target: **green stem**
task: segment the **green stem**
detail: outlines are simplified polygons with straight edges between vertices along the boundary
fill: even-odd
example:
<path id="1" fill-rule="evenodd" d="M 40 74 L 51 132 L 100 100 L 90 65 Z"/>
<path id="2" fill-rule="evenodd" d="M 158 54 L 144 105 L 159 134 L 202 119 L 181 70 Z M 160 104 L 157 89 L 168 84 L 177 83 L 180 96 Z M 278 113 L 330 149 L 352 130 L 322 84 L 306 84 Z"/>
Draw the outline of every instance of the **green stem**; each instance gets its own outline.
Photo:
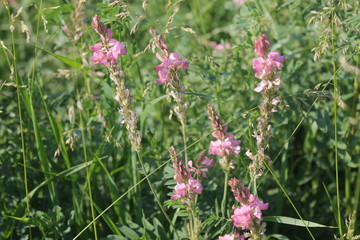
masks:
<path id="1" fill-rule="evenodd" d="M 337 209 L 337 214 L 340 239 L 342 239 L 343 233 L 340 208 L 340 200 L 339 183 L 339 179 L 338 158 L 338 146 L 337 125 L 337 107 L 338 95 L 337 86 L 336 69 L 336 65 L 335 44 L 335 26 L 334 21 L 333 21 L 335 13 L 335 9 L 332 13 L 331 26 L 332 35 L 331 39 L 332 51 L 332 61 L 333 75 L 334 93 L 333 91 L 334 97 L 334 109 L 333 107 L 334 115 L 334 129 L 335 151 L 335 167 L 336 183 L 336 187 Z"/>
<path id="2" fill-rule="evenodd" d="M 275 175 L 275 174 L 271 168 L 265 160 L 264 163 L 267 169 L 270 173 L 277 184 L 280 188 L 291 205 L 302 222 L 312 239 L 315 240 L 315 239 L 312 233 L 302 217 L 300 213 L 296 207 L 293 202 L 290 198 L 283 186 L 282 186 L 280 182 Z"/>
<path id="3" fill-rule="evenodd" d="M 187 151 L 186 136 L 186 129 L 185 129 L 186 127 L 184 122 L 182 125 L 182 133 L 183 139 L 184 149 L 185 161 L 187 167 L 188 165 L 188 158 Z"/>
<path id="4" fill-rule="evenodd" d="M 15 38 L 13 32 L 11 32 L 12 49 L 14 70 L 15 76 L 15 81 L 17 86 L 16 90 L 17 96 L 18 114 L 19 114 L 20 129 L 22 152 L 23 161 L 24 181 L 25 192 L 26 204 L 26 208 L 27 216 L 30 217 L 30 200 L 28 192 L 27 173 L 27 161 L 25 145 L 24 137 L 23 122 L 21 107 L 20 88 L 19 90 L 20 81 L 19 81 L 17 72 L 16 55 Z M 10 9 L 7 7 L 9 18 L 9 21 L 11 21 Z M 30 226 L 29 229 L 29 234 L 31 240 L 32 238 L 32 234 Z M 4 2 L 4 4 L 8 4 L 6 3 Z"/>
<path id="5" fill-rule="evenodd" d="M 156 192 L 154 189 L 150 180 L 148 177 L 148 173 L 146 169 L 142 158 L 139 152 L 136 151 L 137 155 L 138 158 L 141 165 L 142 169 L 144 173 L 147 178 L 146 179 L 149 186 L 154 196 L 156 201 L 159 206 L 160 209 L 169 223 L 171 227 L 175 233 L 178 239 L 179 237 L 171 220 L 164 209 Z"/>
<path id="6" fill-rule="evenodd" d="M 89 190 L 89 195 L 91 212 L 93 223 L 94 234 L 94 238 L 97 240 L 97 233 L 96 222 L 94 221 L 95 217 L 93 202 L 90 177 L 89 171 L 89 167 L 87 166 L 86 169 L 86 180 Z M 82 113 L 81 111 L 80 114 L 80 124 L 82 139 L 83 149 L 85 161 L 86 165 L 87 165 L 88 162 L 86 144 L 85 133 L 83 120 Z"/>
<path id="7" fill-rule="evenodd" d="M 356 74 L 354 81 L 354 92 L 352 108 L 352 112 L 351 116 L 355 119 L 356 119 L 357 108 L 359 95 L 360 94 L 359 90 L 360 74 Z M 357 212 L 359 204 L 360 188 L 360 167 L 358 167 L 358 171 L 357 176 L 355 194 L 354 198 L 353 209 L 355 216 L 357 216 Z M 351 144 L 352 140 L 355 135 L 356 127 L 356 125 L 353 125 L 351 130 L 350 133 L 348 142 Z M 355 229 L 356 223 L 356 217 L 355 217 L 353 222 L 352 229 Z M 360 62 L 360 57 L 358 54 L 356 65 L 359 66 Z"/>
<path id="8" fill-rule="evenodd" d="M 227 197 L 228 185 L 229 171 L 228 170 L 224 171 L 225 174 L 224 185 L 223 200 L 222 198 L 221 208 L 222 216 L 226 218 L 226 203 Z"/>

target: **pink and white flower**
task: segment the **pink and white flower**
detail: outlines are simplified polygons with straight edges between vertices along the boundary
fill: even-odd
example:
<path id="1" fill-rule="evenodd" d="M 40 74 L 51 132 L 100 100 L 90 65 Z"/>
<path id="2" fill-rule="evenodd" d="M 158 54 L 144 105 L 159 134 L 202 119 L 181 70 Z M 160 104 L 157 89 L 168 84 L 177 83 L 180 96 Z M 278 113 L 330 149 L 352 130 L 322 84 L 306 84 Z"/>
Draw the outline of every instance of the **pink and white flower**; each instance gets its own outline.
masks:
<path id="1" fill-rule="evenodd" d="M 241 141 L 239 140 L 234 140 L 234 136 L 231 134 L 230 134 L 223 140 L 211 141 L 209 149 L 209 153 L 212 154 L 220 156 L 228 155 L 233 154 L 239 154 L 240 152 L 240 145 Z"/>
<path id="2" fill-rule="evenodd" d="M 162 63 L 158 65 L 157 64 L 154 68 L 158 73 L 159 78 L 156 82 L 160 84 L 168 83 L 172 80 L 171 74 L 176 72 L 177 70 L 182 69 L 187 69 L 189 65 L 189 63 L 184 60 L 180 60 L 180 54 L 176 53 L 170 53 L 168 58 L 163 57 L 158 53 L 157 52 L 156 56 Z"/>
<path id="3" fill-rule="evenodd" d="M 249 224 L 251 223 L 252 219 L 252 213 L 251 208 L 249 205 L 245 205 L 240 208 L 236 208 L 234 211 L 234 213 L 231 217 L 231 218 L 234 222 L 234 226 L 238 228 L 240 228 L 240 227 L 244 230 L 248 228 L 249 228 Z"/>

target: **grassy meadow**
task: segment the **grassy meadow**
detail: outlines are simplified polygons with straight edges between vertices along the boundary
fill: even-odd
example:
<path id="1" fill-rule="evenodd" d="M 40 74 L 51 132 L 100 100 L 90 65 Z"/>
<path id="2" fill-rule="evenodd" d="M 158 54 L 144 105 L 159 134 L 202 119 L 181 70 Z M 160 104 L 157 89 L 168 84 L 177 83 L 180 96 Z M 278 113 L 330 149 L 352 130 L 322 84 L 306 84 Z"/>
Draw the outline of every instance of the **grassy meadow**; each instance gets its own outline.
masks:
<path id="1" fill-rule="evenodd" d="M 244 239 L 238 236 L 257 224 L 266 223 L 266 233 L 256 238 L 249 235 L 245 239 L 259 239 L 299 240 L 360 239 L 359 199 L 360 195 L 360 95 L 360 2 L 356 0 L 244 0 L 116 0 L 0 0 L 0 239 L 28 240 L 47 239 L 135 239 L 150 240 L 175 239 L 208 240 L 234 233 L 236 237 L 223 239 Z M 255 133 L 261 124 L 264 93 L 254 91 L 263 77 L 256 76 L 253 67 L 255 40 L 266 33 L 270 45 L 265 52 L 274 51 L 285 57 L 280 68 L 271 66 L 271 77 L 281 78 L 281 84 L 271 95 L 274 107 L 266 124 L 271 127 L 265 142 L 260 145 Z M 239 179 L 255 197 L 269 205 L 260 218 L 251 215 L 250 227 L 236 225 L 234 210 L 246 204 L 235 199 L 227 182 L 234 178 Z M 214 130 L 234 135 L 230 152 L 211 153 L 209 147 L 216 139 Z M 259 160 L 261 176 L 254 177 L 248 150 L 255 154 L 261 145 L 269 161 Z M 187 188 L 186 193 L 179 191 L 177 200 L 169 199 L 183 183 L 174 177 L 181 174 L 200 186 Z M 215 165 L 207 168 L 206 179 L 200 167 L 191 168 L 186 163 L 200 162 L 205 155 L 214 160 Z M 208 103 L 216 111 L 222 122 L 216 127 L 208 115 Z M 110 38 L 117 40 L 117 55 L 100 55 L 114 49 Z M 171 64 L 159 58 L 168 52 L 182 55 L 170 55 Z M 98 16 L 103 24 L 94 28 L 94 16 Z M 93 49 L 100 41 L 106 42 L 99 51 Z M 267 81 L 268 87 L 276 85 L 272 79 Z M 99 58 L 99 64 L 94 63 L 93 53 Z M 169 148 L 173 146 L 177 150 L 170 155 Z M 201 171 L 198 176 L 191 169 Z M 182 170 L 174 168 L 177 162 Z"/>

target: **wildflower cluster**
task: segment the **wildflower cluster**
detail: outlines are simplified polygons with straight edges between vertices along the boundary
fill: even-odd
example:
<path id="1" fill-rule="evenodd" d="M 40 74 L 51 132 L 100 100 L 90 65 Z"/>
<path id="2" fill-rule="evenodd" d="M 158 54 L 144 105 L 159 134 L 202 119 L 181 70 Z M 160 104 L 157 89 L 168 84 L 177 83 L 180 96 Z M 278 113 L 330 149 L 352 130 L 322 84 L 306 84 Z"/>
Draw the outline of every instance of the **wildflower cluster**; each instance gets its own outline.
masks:
<path id="1" fill-rule="evenodd" d="M 125 44 L 116 40 L 111 38 L 113 34 L 112 30 L 105 27 L 99 16 L 94 16 L 91 24 L 96 32 L 100 35 L 102 42 L 98 43 L 90 47 L 94 54 L 90 59 L 96 64 L 101 64 L 107 67 L 110 74 L 110 77 L 116 86 L 116 93 L 115 100 L 119 103 L 120 107 L 119 111 L 123 119 L 122 123 L 125 124 L 128 131 L 128 137 L 134 149 L 139 152 L 140 151 L 141 135 L 137 128 L 138 119 L 134 110 L 131 109 L 132 97 L 129 89 L 125 87 L 125 74 L 120 70 L 120 66 L 118 64 L 118 59 L 120 55 L 125 55 L 127 51 Z"/>
<path id="2" fill-rule="evenodd" d="M 158 73 L 158 78 L 157 83 L 166 85 L 170 87 L 169 95 L 173 98 L 177 105 L 174 110 L 182 125 L 185 126 L 185 122 L 188 105 L 185 101 L 185 97 L 184 86 L 180 83 L 180 79 L 179 70 L 188 68 L 189 64 L 186 60 L 181 60 L 181 57 L 179 53 L 169 53 L 168 48 L 163 37 L 153 29 L 150 29 L 150 33 L 155 37 L 155 44 L 160 50 L 163 54 L 157 53 L 156 56 L 161 62 L 161 64 L 155 66 L 154 68 Z"/>
<path id="3" fill-rule="evenodd" d="M 215 155 L 222 157 L 220 163 L 224 171 L 228 172 L 233 166 L 232 162 L 229 160 L 229 156 L 233 154 L 240 154 L 240 146 L 241 140 L 234 140 L 234 135 L 230 134 L 227 134 L 228 127 L 221 121 L 219 116 L 211 105 L 209 104 L 207 108 L 208 110 L 208 115 L 214 130 L 212 136 L 219 140 L 215 141 L 211 141 L 209 148 L 209 153 Z"/>
<path id="4" fill-rule="evenodd" d="M 279 88 L 280 90 L 281 76 L 279 69 L 284 61 L 285 57 L 274 51 L 269 52 L 270 44 L 267 35 L 263 34 L 258 37 L 260 38 L 255 40 L 255 54 L 259 57 L 253 59 L 253 68 L 255 72 L 255 77 L 260 79 L 261 81 L 254 90 L 256 92 L 262 94 L 264 101 L 259 105 L 261 116 L 257 120 L 258 124 L 257 129 L 252 136 L 256 139 L 257 151 L 255 155 L 248 150 L 245 154 L 253 161 L 249 168 L 252 179 L 255 179 L 261 176 L 264 166 L 264 162 L 270 163 L 270 158 L 265 153 L 269 140 L 272 136 L 272 127 L 270 123 L 273 113 L 277 111 L 276 107 L 280 102 L 280 97 L 278 93 Z"/>
<path id="5" fill-rule="evenodd" d="M 208 171 L 207 167 L 211 167 L 214 166 L 214 160 L 209 158 L 205 154 L 205 150 L 201 153 L 194 167 L 193 162 L 189 161 L 190 168 L 187 168 L 184 163 L 177 155 L 178 155 L 173 146 L 169 150 L 175 172 L 174 178 L 177 183 L 174 188 L 173 193 L 176 194 L 171 197 L 171 200 L 176 200 L 180 198 L 182 203 L 186 204 L 190 206 L 193 204 L 193 201 L 196 194 L 201 194 L 203 189 L 202 185 L 200 180 L 197 180 L 190 175 L 193 171 L 197 177 L 201 177 L 201 176 L 206 178 L 206 172 Z"/>
<path id="6" fill-rule="evenodd" d="M 120 55 L 125 55 L 127 52 L 127 50 L 124 43 L 111 38 L 113 34 L 112 30 L 105 27 L 105 25 L 100 20 L 100 16 L 95 16 L 91 24 L 95 31 L 100 35 L 102 42 L 97 43 L 89 48 L 93 51 L 93 55 L 90 59 L 96 64 L 101 64 L 105 66 L 113 66 L 117 64 L 118 59 Z"/>
<path id="7" fill-rule="evenodd" d="M 238 179 L 234 178 L 230 180 L 229 179 L 228 183 L 230 187 L 236 201 L 240 203 L 240 207 L 234 209 L 234 213 L 231 218 L 235 227 L 234 234 L 232 235 L 226 235 L 218 238 L 220 239 L 218 240 L 237 239 L 235 240 L 248 238 L 254 240 L 262 240 L 266 238 L 265 231 L 266 224 L 261 222 L 262 216 L 262 210 L 268 209 L 268 203 L 264 203 L 255 196 L 250 193 L 249 189 L 242 184 Z M 240 232 L 243 231 L 243 234 Z"/>

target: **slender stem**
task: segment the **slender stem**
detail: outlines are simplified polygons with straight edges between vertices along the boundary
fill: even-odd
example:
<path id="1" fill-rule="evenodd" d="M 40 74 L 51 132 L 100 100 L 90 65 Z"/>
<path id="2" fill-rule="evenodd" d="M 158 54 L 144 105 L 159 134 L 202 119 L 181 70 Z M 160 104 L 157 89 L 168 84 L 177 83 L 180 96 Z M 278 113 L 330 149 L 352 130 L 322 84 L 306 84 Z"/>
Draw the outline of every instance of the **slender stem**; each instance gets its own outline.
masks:
<path id="1" fill-rule="evenodd" d="M 359 92 L 359 88 L 360 74 L 356 74 L 354 81 L 354 92 L 352 108 L 352 116 L 355 120 L 356 118 L 356 114 L 357 110 L 356 110 L 358 103 Z M 358 205 L 360 193 L 360 167 L 358 167 L 358 171 L 357 175 L 356 186 L 355 192 L 353 210 L 356 217 L 357 215 Z M 349 137 L 349 144 L 351 144 L 352 139 L 355 134 L 356 128 L 355 124 L 354 126 L 353 124 Z M 355 229 L 356 223 L 356 218 L 355 216 L 353 223 L 352 229 Z M 360 62 L 360 57 L 358 54 L 357 61 L 357 66 L 359 66 Z"/>
<path id="2" fill-rule="evenodd" d="M 195 212 L 193 208 L 194 208 L 192 204 L 190 211 L 189 209 L 188 213 L 189 211 L 189 223 L 190 227 L 189 232 L 189 236 L 190 240 L 197 240 L 197 231 L 196 226 L 197 228 L 196 217 Z"/>
<path id="3" fill-rule="evenodd" d="M 335 30 L 334 17 L 335 13 L 333 10 L 332 14 L 331 24 L 332 38 L 331 36 L 332 51 L 332 63 L 333 71 L 334 97 L 334 109 L 333 107 L 334 115 L 334 129 L 335 151 L 335 166 L 336 184 L 336 188 L 337 208 L 337 212 L 338 224 L 340 237 L 342 240 L 343 232 L 341 220 L 340 203 L 339 181 L 338 159 L 338 146 L 337 125 L 337 105 L 338 97 L 336 71 L 336 65 L 335 44 Z"/>
<path id="4" fill-rule="evenodd" d="M 226 203 L 227 197 L 228 185 L 229 171 L 224 171 L 225 174 L 224 185 L 223 200 L 222 198 L 221 208 L 222 216 L 226 218 Z"/>
<path id="5" fill-rule="evenodd" d="M 187 167 L 188 165 L 188 158 L 187 151 L 186 136 L 186 128 L 185 124 L 186 123 L 182 124 L 182 133 L 183 139 L 184 149 L 185 161 Z"/>
<path id="6" fill-rule="evenodd" d="M 15 81 L 17 86 L 16 90 L 17 96 L 18 113 L 19 115 L 20 129 L 22 152 L 23 161 L 24 181 L 25 192 L 26 206 L 26 211 L 28 216 L 30 216 L 30 200 L 28 194 L 27 171 L 27 161 L 25 145 L 24 137 L 23 122 L 21 107 L 20 91 L 19 86 L 20 86 L 20 82 L 18 78 L 19 77 L 17 73 L 16 55 L 16 51 L 15 42 L 14 32 L 12 30 L 11 35 L 12 47 L 13 61 L 15 77 Z M 5 7 L 8 11 L 9 21 L 11 21 L 11 15 L 9 7 Z M 31 240 L 32 238 L 32 234 L 30 226 L 29 229 L 29 234 Z M 4 4 L 8 4 L 6 3 L 4 2 Z"/>
<path id="7" fill-rule="evenodd" d="M 141 165 L 142 169 L 144 173 L 147 178 L 146 179 L 151 190 L 159 207 L 175 233 L 177 237 L 178 239 L 179 237 L 171 220 L 164 209 L 156 192 L 154 189 L 150 180 L 148 177 L 149 176 L 144 164 L 143 160 L 139 152 L 137 151 L 136 150 L 137 156 Z"/>
<path id="8" fill-rule="evenodd" d="M 96 222 L 94 221 L 95 217 L 93 202 L 90 177 L 88 166 L 86 168 L 86 180 L 89 190 L 89 195 L 91 212 L 93 223 L 94 234 L 94 238 L 97 240 L 97 235 Z M 88 162 L 86 144 L 85 133 L 84 129 L 82 113 L 80 111 L 80 124 L 82 139 L 83 149 L 85 161 L 86 165 L 87 165 Z"/>
<path id="9" fill-rule="evenodd" d="M 290 198 L 283 186 L 282 186 L 280 182 L 271 168 L 265 160 L 264 163 L 266 167 L 270 173 L 277 184 L 280 188 L 291 205 L 307 230 L 312 239 L 315 240 L 315 239 L 307 224 L 305 222 L 300 213 L 296 207 L 293 202 Z"/>

